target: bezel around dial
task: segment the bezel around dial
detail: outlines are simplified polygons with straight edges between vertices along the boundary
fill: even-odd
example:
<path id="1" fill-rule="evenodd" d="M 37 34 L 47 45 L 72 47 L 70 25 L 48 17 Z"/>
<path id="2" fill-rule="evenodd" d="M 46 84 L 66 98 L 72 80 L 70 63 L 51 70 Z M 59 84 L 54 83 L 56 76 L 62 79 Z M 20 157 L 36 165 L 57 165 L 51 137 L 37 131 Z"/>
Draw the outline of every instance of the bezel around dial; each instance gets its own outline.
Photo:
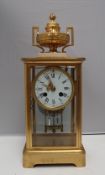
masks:
<path id="1" fill-rule="evenodd" d="M 63 110 L 66 106 L 72 99 L 74 95 L 74 85 L 71 75 L 67 72 L 61 68 L 59 67 L 54 67 L 50 66 L 52 67 L 48 67 L 39 72 L 35 78 L 32 83 L 32 93 L 35 100 L 40 107 L 46 110 L 50 111 L 54 111 Z M 46 105 L 48 104 L 45 104 L 41 103 L 41 102 L 37 96 L 35 92 L 35 85 L 38 79 L 42 74 L 47 72 L 47 71 L 51 69 L 58 70 L 67 76 L 67 77 L 70 81 L 72 86 L 72 92 L 70 96 L 67 101 L 63 104 L 59 106 L 55 107 L 57 106 L 51 106 L 53 107 Z"/>

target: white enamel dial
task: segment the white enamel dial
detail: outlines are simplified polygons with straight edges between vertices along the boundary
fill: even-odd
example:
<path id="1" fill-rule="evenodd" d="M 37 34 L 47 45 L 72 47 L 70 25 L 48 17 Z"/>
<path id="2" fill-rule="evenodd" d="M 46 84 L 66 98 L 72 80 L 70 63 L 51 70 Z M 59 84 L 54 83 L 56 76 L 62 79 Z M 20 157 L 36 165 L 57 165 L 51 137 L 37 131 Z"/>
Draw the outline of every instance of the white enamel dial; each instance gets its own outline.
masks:
<path id="1" fill-rule="evenodd" d="M 66 72 L 60 68 L 56 67 L 45 68 L 42 72 L 40 72 L 36 78 L 36 79 L 33 84 L 35 85 L 33 86 L 34 94 L 35 98 L 40 106 L 48 110 L 53 110 L 51 111 L 63 109 L 66 105 L 72 98 L 73 94 L 73 83 L 72 79 L 67 72 Z"/>

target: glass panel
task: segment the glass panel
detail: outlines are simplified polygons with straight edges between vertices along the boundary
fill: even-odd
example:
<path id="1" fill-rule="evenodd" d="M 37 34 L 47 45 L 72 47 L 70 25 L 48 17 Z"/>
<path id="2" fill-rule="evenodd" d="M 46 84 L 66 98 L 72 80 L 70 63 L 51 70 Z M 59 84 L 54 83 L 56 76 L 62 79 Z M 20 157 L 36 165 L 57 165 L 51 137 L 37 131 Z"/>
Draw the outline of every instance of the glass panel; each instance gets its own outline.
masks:
<path id="1" fill-rule="evenodd" d="M 60 109 L 55 111 L 51 111 L 47 109 L 44 109 L 43 106 L 40 105 L 35 98 L 32 91 L 31 102 L 31 109 L 32 129 L 32 146 L 35 147 L 43 147 L 41 146 L 48 147 L 54 146 L 57 147 L 61 147 L 65 146 L 69 147 L 72 146 L 76 146 L 76 127 L 75 122 L 76 110 L 75 105 L 76 107 L 76 97 L 73 97 L 71 101 L 66 105 L 64 109 Z M 40 72 L 41 71 L 47 68 L 43 66 L 37 66 L 31 68 L 31 78 L 33 91 L 35 91 L 35 82 Z M 75 76 L 74 67 L 66 67 L 62 66 L 64 67 L 59 67 L 70 74 L 70 76 L 72 76 L 73 81 L 75 80 Z M 64 87 L 64 92 L 67 94 L 69 94 L 68 89 L 65 85 Z M 41 91 L 42 90 L 40 86 L 38 90 L 38 91 Z M 61 97 L 59 93 L 57 95 Z M 40 95 L 41 92 L 39 92 Z M 51 102 L 54 103 L 54 101 Z M 41 97 L 44 98 L 46 97 Z"/>

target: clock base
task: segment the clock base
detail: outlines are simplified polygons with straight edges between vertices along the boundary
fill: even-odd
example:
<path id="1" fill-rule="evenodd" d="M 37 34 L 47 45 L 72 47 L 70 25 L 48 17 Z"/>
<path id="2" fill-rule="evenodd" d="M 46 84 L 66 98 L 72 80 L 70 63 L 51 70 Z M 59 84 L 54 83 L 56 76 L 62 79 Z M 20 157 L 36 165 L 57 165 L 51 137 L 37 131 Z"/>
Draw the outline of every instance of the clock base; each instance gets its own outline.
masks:
<path id="1" fill-rule="evenodd" d="M 52 164 L 72 164 L 78 167 L 86 166 L 85 165 L 85 150 L 83 146 L 82 145 L 81 149 L 61 149 L 57 150 L 56 148 L 56 150 L 52 149 L 50 150 L 46 149 L 48 150 L 38 149 L 40 150 L 36 149 L 27 149 L 25 145 L 23 152 L 23 167 L 27 168 L 31 168 L 35 166 L 35 165 Z"/>

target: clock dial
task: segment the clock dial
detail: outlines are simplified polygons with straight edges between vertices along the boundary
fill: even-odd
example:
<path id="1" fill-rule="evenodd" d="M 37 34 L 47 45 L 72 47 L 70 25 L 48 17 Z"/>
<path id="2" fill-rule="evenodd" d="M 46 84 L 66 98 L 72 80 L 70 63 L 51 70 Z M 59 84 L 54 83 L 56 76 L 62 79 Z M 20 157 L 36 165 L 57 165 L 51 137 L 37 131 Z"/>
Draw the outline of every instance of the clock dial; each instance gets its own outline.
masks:
<path id="1" fill-rule="evenodd" d="M 42 72 L 40 72 L 36 78 L 36 79 L 33 83 L 33 88 L 34 96 L 37 101 L 39 105 L 48 110 L 59 110 L 64 108 L 68 102 L 72 99 L 73 95 L 73 83 L 72 79 L 69 74 L 60 68 L 56 67 L 45 68 Z"/>

